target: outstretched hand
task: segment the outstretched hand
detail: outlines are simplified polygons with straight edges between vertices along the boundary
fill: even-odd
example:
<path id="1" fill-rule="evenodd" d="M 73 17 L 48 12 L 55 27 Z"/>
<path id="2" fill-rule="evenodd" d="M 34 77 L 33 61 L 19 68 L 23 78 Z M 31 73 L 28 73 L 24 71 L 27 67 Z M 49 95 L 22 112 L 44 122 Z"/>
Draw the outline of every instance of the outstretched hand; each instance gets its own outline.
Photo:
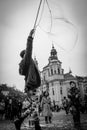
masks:
<path id="1" fill-rule="evenodd" d="M 33 29 L 30 31 L 30 35 L 29 36 L 33 37 L 34 33 L 35 33 L 35 29 Z"/>

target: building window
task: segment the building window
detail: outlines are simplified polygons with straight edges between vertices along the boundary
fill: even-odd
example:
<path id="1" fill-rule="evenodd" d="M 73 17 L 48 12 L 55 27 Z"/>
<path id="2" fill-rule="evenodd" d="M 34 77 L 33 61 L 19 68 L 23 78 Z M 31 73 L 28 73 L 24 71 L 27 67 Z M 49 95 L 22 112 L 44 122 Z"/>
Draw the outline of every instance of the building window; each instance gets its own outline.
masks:
<path id="1" fill-rule="evenodd" d="M 62 87 L 60 87 L 60 93 L 62 96 Z"/>
<path id="2" fill-rule="evenodd" d="M 54 90 L 54 88 L 52 88 L 52 94 L 55 95 Z"/>
<path id="3" fill-rule="evenodd" d="M 50 72 L 48 68 L 48 76 L 50 76 Z"/>
<path id="4" fill-rule="evenodd" d="M 56 70 L 54 70 L 55 75 L 56 74 Z"/>
<path id="5" fill-rule="evenodd" d="M 60 74 L 60 69 L 58 67 L 58 74 Z"/>
<path id="6" fill-rule="evenodd" d="M 53 69 L 51 69 L 51 75 L 53 75 Z"/>
<path id="7" fill-rule="evenodd" d="M 62 73 L 63 75 L 64 71 L 62 68 Z"/>
<path id="8" fill-rule="evenodd" d="M 45 80 L 45 74 L 44 76 L 44 82 Z"/>
<path id="9" fill-rule="evenodd" d="M 87 93 L 87 86 L 85 89 L 85 93 Z"/>

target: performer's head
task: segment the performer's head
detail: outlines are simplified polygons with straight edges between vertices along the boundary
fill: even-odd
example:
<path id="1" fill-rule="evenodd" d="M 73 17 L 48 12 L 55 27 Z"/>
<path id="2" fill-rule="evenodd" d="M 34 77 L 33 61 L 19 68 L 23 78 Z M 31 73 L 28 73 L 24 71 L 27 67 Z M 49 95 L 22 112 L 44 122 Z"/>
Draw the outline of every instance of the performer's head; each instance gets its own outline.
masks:
<path id="1" fill-rule="evenodd" d="M 20 53 L 21 58 L 23 58 L 25 54 L 25 50 L 22 50 Z"/>

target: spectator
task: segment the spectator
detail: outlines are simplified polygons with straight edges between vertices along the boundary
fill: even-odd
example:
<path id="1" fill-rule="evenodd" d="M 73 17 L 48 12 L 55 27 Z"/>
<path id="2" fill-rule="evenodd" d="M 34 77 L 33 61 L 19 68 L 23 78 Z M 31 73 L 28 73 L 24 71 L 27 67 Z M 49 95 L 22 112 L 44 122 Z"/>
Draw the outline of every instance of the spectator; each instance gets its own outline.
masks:
<path id="1" fill-rule="evenodd" d="M 67 115 L 69 111 L 69 108 L 68 99 L 65 97 L 64 96 L 63 102 L 63 106 L 66 113 Z"/>
<path id="2" fill-rule="evenodd" d="M 9 119 L 9 113 L 8 109 L 9 105 L 9 97 L 7 97 L 5 101 L 5 119 Z"/>
<path id="3" fill-rule="evenodd" d="M 5 116 L 5 102 L 3 98 L 0 103 L 0 111 L 1 119 L 3 120 Z"/>
<path id="4" fill-rule="evenodd" d="M 10 120 L 12 120 L 12 99 L 10 97 L 8 107 L 8 111 L 9 115 L 8 115 Z"/>
<path id="5" fill-rule="evenodd" d="M 43 97 L 41 103 L 42 113 L 45 118 L 45 122 L 46 124 L 51 123 L 52 119 L 52 115 L 51 106 L 51 101 L 49 97 L 49 94 L 46 92 L 44 92 Z"/>
<path id="6" fill-rule="evenodd" d="M 68 96 L 70 100 L 70 106 L 71 106 L 70 110 L 72 115 L 73 115 L 74 126 L 76 127 L 80 127 L 80 97 L 78 88 L 76 87 L 76 83 L 73 81 L 71 81 L 70 84 L 70 88 Z"/>
<path id="7" fill-rule="evenodd" d="M 22 103 L 19 99 L 18 104 L 18 116 L 21 116 L 22 104 Z"/>

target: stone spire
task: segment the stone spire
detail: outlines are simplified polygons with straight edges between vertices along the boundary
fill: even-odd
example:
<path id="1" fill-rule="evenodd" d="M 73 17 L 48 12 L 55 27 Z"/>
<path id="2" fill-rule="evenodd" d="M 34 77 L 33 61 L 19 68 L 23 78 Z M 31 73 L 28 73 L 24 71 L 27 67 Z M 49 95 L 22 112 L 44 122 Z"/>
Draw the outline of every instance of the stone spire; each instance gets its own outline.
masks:
<path id="1" fill-rule="evenodd" d="M 55 49 L 53 44 L 52 43 L 52 48 L 50 54 L 49 61 L 58 60 L 57 53 L 56 49 Z"/>

